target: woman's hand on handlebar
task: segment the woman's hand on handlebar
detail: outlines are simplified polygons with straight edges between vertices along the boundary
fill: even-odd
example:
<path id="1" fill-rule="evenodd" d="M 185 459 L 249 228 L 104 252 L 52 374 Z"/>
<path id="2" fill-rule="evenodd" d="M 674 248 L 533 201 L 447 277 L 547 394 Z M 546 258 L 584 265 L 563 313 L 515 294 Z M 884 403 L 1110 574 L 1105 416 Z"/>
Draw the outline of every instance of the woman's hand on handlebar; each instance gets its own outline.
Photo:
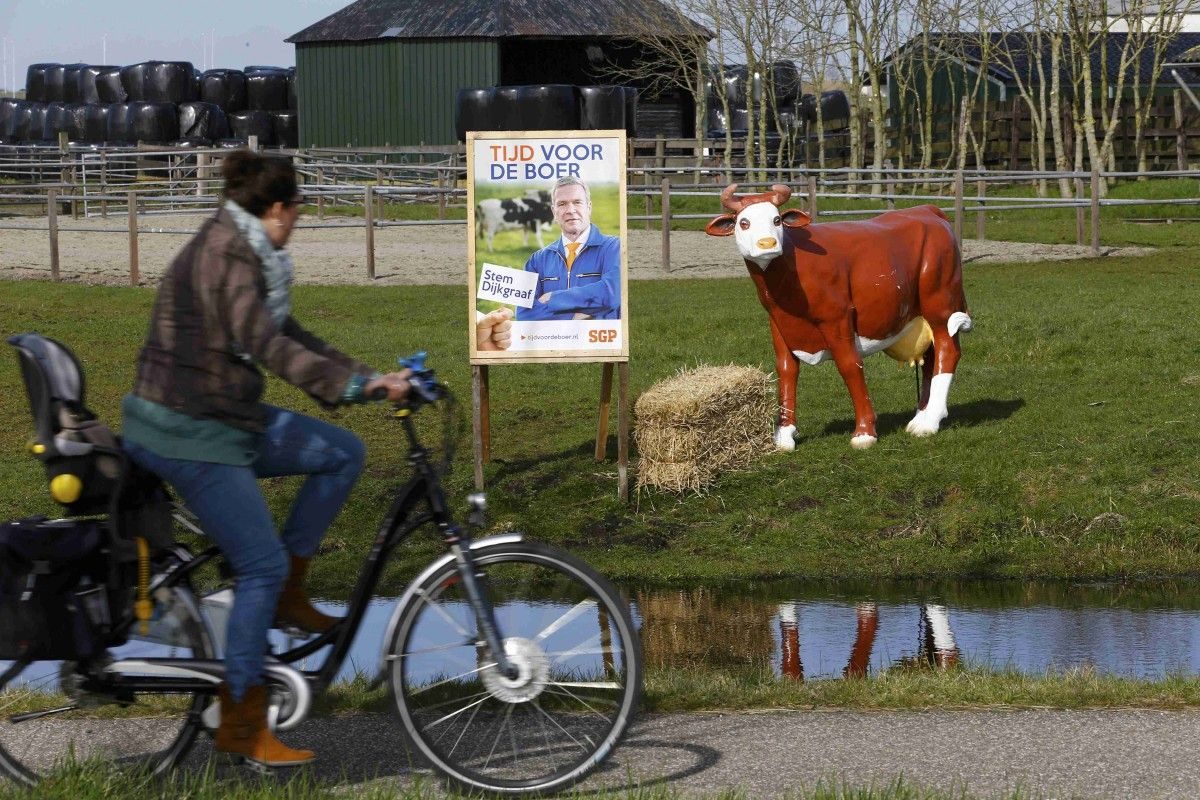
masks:
<path id="1" fill-rule="evenodd" d="M 364 392 L 368 398 L 381 400 L 385 399 L 391 402 L 396 403 L 403 402 L 410 392 L 411 386 L 409 379 L 413 370 L 405 369 L 398 372 L 389 373 L 369 381 L 364 387 Z"/>

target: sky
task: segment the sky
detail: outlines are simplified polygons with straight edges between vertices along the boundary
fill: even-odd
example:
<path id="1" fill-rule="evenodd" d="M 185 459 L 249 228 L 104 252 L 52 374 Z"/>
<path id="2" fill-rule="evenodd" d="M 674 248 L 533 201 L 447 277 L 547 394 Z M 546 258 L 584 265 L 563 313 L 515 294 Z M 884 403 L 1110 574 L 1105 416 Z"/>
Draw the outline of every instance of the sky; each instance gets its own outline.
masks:
<path id="1" fill-rule="evenodd" d="M 190 61 L 200 69 L 216 67 L 240 68 L 253 64 L 288 66 L 295 64 L 294 46 L 282 40 L 349 4 L 352 0 L 117 0 L 0 0 L 0 61 L 7 65 L 0 72 L 0 90 L 23 89 L 27 67 L 32 63 L 51 62 L 122 66 L 148 60 Z"/>

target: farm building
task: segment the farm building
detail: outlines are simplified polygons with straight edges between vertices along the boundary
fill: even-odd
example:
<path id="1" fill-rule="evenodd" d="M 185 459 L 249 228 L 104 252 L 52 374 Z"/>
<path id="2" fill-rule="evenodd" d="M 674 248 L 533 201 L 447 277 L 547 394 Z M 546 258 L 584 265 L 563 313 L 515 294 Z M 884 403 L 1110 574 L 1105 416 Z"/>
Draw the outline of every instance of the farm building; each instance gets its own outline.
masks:
<path id="1" fill-rule="evenodd" d="M 301 146 L 358 146 L 447 144 L 455 142 L 454 102 L 459 89 L 503 85 L 565 84 L 584 85 L 611 83 L 606 71 L 612 63 L 629 65 L 646 56 L 637 39 L 638 24 L 656 0 L 592 0 L 583 4 L 559 0 L 449 0 L 437 4 L 422 0 L 359 0 L 287 39 L 295 44 L 301 114 Z M 691 99 L 683 93 L 640 99 L 637 115 L 638 135 L 690 136 L 694 115 Z M 679 16 L 678 31 L 709 40 L 712 34 Z M 674 13 L 663 7 L 654 13 Z"/>

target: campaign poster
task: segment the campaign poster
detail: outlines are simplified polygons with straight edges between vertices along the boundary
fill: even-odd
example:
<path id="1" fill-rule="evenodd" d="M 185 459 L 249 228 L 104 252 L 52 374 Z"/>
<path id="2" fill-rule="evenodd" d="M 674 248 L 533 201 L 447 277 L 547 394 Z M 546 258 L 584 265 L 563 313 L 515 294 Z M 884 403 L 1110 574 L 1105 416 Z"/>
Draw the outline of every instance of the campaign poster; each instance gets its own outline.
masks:
<path id="1" fill-rule="evenodd" d="M 471 363 L 579 361 L 623 361 L 628 359 L 626 172 L 625 131 L 538 131 L 534 132 L 472 132 L 467 135 L 469 336 Z"/>

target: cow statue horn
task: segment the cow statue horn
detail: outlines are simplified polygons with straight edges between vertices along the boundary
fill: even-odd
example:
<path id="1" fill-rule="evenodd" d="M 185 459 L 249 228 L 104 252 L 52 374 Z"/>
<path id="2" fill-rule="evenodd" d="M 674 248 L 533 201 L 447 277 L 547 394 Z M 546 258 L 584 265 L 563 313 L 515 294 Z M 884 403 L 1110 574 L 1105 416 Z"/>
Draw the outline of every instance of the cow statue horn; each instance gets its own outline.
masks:
<path id="1" fill-rule="evenodd" d="M 773 184 L 771 187 L 771 201 L 777 208 L 782 206 L 791 198 L 791 191 L 790 187 L 782 184 Z"/>
<path id="2" fill-rule="evenodd" d="M 737 214 L 745 207 L 746 203 L 745 198 L 736 197 L 734 194 L 737 188 L 738 184 L 734 183 L 729 185 L 722 191 L 720 196 L 723 207 L 732 213 Z"/>

